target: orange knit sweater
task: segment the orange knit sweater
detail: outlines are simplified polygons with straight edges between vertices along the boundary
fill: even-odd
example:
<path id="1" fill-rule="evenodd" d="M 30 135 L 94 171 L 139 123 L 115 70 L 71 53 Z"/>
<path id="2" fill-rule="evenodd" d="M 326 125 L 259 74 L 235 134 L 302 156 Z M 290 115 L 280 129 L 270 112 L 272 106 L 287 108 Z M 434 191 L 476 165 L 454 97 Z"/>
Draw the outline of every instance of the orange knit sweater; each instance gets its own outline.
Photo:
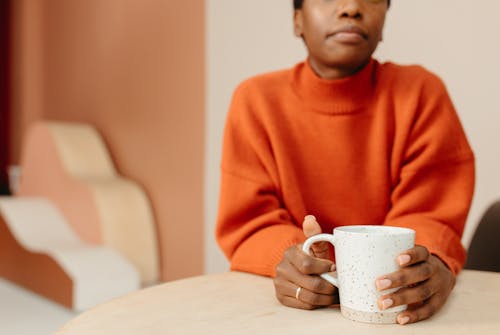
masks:
<path id="1" fill-rule="evenodd" d="M 416 231 L 416 243 L 425 246 L 447 264 L 456 275 L 465 262 L 465 251 L 460 241 L 474 188 L 474 157 L 444 85 L 439 78 L 419 66 L 403 66 L 371 60 L 368 65 L 352 77 L 331 81 L 317 77 L 306 61 L 291 69 L 258 76 L 243 82 L 235 92 L 227 119 L 224 136 L 220 198 L 216 237 L 222 249 L 230 260 L 232 269 L 272 276 L 286 248 L 304 241 L 301 225 L 305 215 L 314 214 L 325 232 L 331 233 L 333 228 L 344 225 L 371 224 L 410 227 Z"/>

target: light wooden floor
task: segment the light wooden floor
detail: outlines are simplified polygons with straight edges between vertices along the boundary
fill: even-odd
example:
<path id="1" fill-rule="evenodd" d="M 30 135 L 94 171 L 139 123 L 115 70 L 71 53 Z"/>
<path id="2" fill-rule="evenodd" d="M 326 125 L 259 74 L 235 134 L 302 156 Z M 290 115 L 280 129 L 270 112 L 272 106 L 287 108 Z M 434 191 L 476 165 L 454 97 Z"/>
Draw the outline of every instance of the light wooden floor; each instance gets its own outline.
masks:
<path id="1" fill-rule="evenodd" d="M 38 295 L 24 289 L 4 279 L 0 278 L 0 335 L 51 335 L 65 323 L 78 314 Z"/>

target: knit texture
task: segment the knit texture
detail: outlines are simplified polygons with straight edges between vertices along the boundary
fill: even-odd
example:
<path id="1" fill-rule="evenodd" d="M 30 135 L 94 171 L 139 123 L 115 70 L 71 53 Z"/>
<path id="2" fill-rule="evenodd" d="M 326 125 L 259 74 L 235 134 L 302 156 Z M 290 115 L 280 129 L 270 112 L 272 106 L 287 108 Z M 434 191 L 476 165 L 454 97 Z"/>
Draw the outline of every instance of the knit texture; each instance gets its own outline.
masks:
<path id="1" fill-rule="evenodd" d="M 306 61 L 290 69 L 261 75 L 244 81 L 235 91 L 227 118 L 224 137 L 220 197 L 216 234 L 218 242 L 231 263 L 231 269 L 272 276 L 286 249 L 305 240 L 301 226 L 305 215 L 314 214 L 325 232 L 330 233 L 337 226 L 366 224 L 408 227 L 416 230 L 416 243 L 425 246 L 442 260 L 456 275 L 465 263 L 465 251 L 460 241 L 472 198 L 474 183 L 474 157 L 444 84 L 438 77 L 419 66 L 401 66 L 390 63 L 381 64 L 374 59 L 354 76 L 337 80 L 325 80 L 318 77 Z"/>

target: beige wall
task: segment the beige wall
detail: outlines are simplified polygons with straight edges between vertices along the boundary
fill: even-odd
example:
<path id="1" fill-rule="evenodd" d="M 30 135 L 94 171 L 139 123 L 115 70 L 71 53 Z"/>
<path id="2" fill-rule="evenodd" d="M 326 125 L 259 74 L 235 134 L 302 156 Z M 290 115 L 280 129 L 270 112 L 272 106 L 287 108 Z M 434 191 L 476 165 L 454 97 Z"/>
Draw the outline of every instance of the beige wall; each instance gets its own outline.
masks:
<path id="1" fill-rule="evenodd" d="M 398 0 L 393 2 L 388 18 L 384 40 L 377 52 L 377 57 L 404 63 L 420 63 L 439 74 L 447 84 L 477 157 L 477 188 L 463 243 L 468 245 L 471 234 L 482 213 L 491 201 L 500 197 L 500 160 L 497 147 L 500 143 L 499 125 L 500 121 L 500 74 L 500 46 L 497 34 L 500 30 L 500 0 L 482 0 L 471 6 L 471 1 L 461 0 Z M 227 263 L 212 239 L 217 207 L 220 151 L 224 118 L 228 107 L 232 91 L 241 80 L 256 73 L 290 66 L 304 57 L 301 42 L 293 37 L 291 18 L 291 0 L 270 1 L 266 0 L 207 0 L 207 34 L 208 70 L 206 143 L 207 157 L 205 198 L 206 202 L 206 272 L 214 272 L 227 269 Z"/>
<path id="2" fill-rule="evenodd" d="M 162 279 L 169 280 L 203 273 L 203 172 L 205 49 L 204 31 L 205 5 L 203 0 L 177 1 L 147 0 L 14 0 L 15 32 L 14 65 L 16 75 L 14 81 L 14 162 L 19 158 L 19 143 L 26 125 L 38 118 L 57 120 L 90 122 L 102 133 L 120 173 L 137 181 L 144 187 L 152 203 L 160 241 Z"/>
<path id="3" fill-rule="evenodd" d="M 217 210 L 219 181 L 220 177 L 219 169 L 224 121 L 232 93 L 238 83 L 247 77 L 263 72 L 291 66 L 303 58 L 305 54 L 301 42 L 293 36 L 291 0 L 207 0 L 207 98 L 206 129 L 205 210 L 206 227 L 205 242 L 205 268 L 207 273 L 228 270 L 228 263 L 216 244 L 214 238 L 214 230 Z"/>
<path id="4" fill-rule="evenodd" d="M 477 161 L 477 179 L 475 195 L 463 241 L 467 247 L 476 225 L 486 208 L 495 200 L 500 199 L 500 157 L 498 149 L 500 142 L 500 62 L 500 46 L 497 35 L 500 30 L 500 0 L 482 0 L 474 3 L 476 7 L 471 7 L 471 2 L 466 0 L 431 0 L 403 1 L 395 1 L 390 11 L 384 42 L 381 46 L 378 53 L 381 58 L 393 59 L 405 63 L 421 63 L 441 76 L 446 83 L 475 153 Z"/>

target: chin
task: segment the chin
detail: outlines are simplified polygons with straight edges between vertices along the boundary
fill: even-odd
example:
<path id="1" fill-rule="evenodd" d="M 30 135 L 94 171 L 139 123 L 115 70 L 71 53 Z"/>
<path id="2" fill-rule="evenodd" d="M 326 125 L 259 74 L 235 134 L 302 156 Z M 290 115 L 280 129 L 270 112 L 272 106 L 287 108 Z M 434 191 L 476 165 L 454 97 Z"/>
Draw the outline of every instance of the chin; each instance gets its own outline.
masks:
<path id="1" fill-rule="evenodd" d="M 353 72 L 356 72 L 363 68 L 370 61 L 371 57 L 371 56 L 367 57 L 353 59 L 341 60 L 333 60 L 330 62 L 328 62 L 328 66 L 334 68 L 340 68 L 349 70 Z"/>
<path id="2" fill-rule="evenodd" d="M 324 57 L 322 57 L 325 61 L 325 63 L 331 66 L 355 69 L 361 68 L 368 63 L 371 58 L 372 52 L 363 48 L 361 50 L 358 48 L 337 48 L 334 50 L 330 50 L 324 53 Z"/>

